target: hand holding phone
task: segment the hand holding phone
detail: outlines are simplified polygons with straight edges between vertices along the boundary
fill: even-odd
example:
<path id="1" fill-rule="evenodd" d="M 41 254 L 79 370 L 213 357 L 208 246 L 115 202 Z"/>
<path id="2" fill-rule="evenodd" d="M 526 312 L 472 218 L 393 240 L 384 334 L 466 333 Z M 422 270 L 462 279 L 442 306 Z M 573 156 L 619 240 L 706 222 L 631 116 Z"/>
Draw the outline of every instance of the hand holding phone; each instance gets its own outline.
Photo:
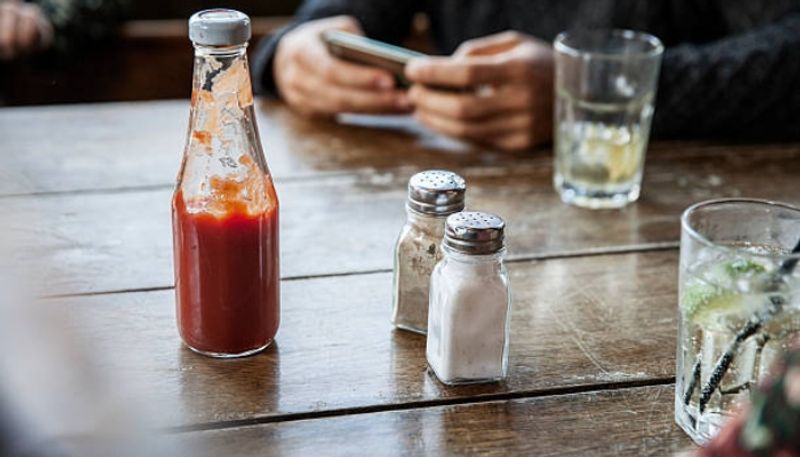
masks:
<path id="1" fill-rule="evenodd" d="M 452 57 L 434 57 L 415 60 L 406 68 L 407 76 L 415 83 L 409 91 L 409 97 L 414 105 L 414 113 L 418 120 L 432 129 L 453 136 L 508 150 L 523 150 L 549 140 L 552 134 L 553 92 L 553 67 L 552 48 L 549 43 L 537 38 L 510 31 L 464 42 Z M 453 88 L 463 88 L 461 93 L 452 92 Z M 449 90 L 443 91 L 438 86 L 446 86 Z"/>
<path id="2" fill-rule="evenodd" d="M 298 112 L 315 116 L 329 116 L 344 112 L 367 113 L 407 113 L 411 107 L 405 90 L 398 89 L 391 72 L 374 66 L 359 65 L 336 57 L 330 53 L 322 36 L 327 32 L 333 30 L 350 32 L 354 34 L 361 33 L 361 27 L 355 19 L 346 15 L 307 22 L 288 32 L 278 43 L 272 67 L 275 84 L 282 99 Z"/>
<path id="3" fill-rule="evenodd" d="M 323 33 L 322 37 L 330 53 L 338 58 L 359 64 L 381 68 L 391 72 L 395 77 L 400 86 L 408 87 L 409 83 L 404 76 L 405 65 L 413 58 L 424 57 L 425 54 L 358 35 L 337 30 L 330 30 Z"/>

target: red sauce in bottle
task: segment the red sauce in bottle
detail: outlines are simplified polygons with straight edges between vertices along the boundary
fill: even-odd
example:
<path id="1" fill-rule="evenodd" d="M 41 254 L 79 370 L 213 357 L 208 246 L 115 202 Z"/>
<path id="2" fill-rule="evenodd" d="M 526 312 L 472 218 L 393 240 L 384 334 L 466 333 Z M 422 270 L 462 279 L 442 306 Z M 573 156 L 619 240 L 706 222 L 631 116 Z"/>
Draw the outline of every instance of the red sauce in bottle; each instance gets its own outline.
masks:
<path id="1" fill-rule="evenodd" d="M 201 45 L 196 41 L 189 132 L 172 204 L 175 272 L 178 329 L 184 343 L 192 349 L 206 355 L 222 357 L 244 356 L 262 350 L 274 340 L 279 324 L 279 205 L 258 134 L 245 43 L 235 39 L 229 45 L 211 44 Z M 224 22 L 245 32 L 250 28 L 242 13 L 213 9 L 193 16 L 190 27 L 203 27 Z M 206 40 L 201 33 L 192 39 Z"/>
<path id="2" fill-rule="evenodd" d="M 226 204 L 224 213 L 189 210 L 180 190 L 176 192 L 173 202 L 173 226 L 178 327 L 183 341 L 193 350 L 214 355 L 243 355 L 260 349 L 271 343 L 279 327 L 279 265 L 278 206 L 270 180 L 269 185 L 272 195 L 272 203 L 262 212 L 253 215 L 247 205 L 233 200 Z"/>

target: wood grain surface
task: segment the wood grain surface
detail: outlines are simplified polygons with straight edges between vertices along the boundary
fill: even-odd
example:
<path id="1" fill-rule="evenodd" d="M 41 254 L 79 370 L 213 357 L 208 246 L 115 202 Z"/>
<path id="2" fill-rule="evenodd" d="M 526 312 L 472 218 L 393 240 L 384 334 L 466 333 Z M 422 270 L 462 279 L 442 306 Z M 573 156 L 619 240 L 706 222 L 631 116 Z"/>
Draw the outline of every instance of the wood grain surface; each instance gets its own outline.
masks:
<path id="1" fill-rule="evenodd" d="M 494 212 L 507 219 L 510 258 L 537 258 L 616 250 L 677 248 L 680 212 L 696 201 L 725 196 L 763 197 L 797 203 L 800 199 L 795 183 L 800 171 L 800 161 L 792 157 L 769 158 L 762 155 L 731 154 L 723 157 L 696 157 L 683 160 L 653 160 L 648 166 L 644 194 L 639 202 L 620 211 L 589 211 L 562 204 L 551 187 L 549 166 L 486 167 L 466 169 L 468 207 Z M 171 287 L 172 283 L 172 249 L 170 211 L 171 187 L 139 189 L 0 198 L 0 207 L 7 216 L 0 223 L 21 237 L 16 246 L 37 252 L 41 273 L 48 283 L 48 294 L 69 294 Z M 289 278 L 390 270 L 393 244 L 404 221 L 405 184 L 412 170 L 322 176 L 276 183 L 281 202 L 282 275 Z"/>
<path id="2" fill-rule="evenodd" d="M 374 456 L 441 455 L 553 456 L 663 456 L 695 449 L 692 443 L 674 423 L 672 414 L 673 386 L 655 386 L 539 398 L 532 398 L 344 416 L 324 419 L 285 422 L 223 430 L 196 432 L 186 437 L 190 442 L 208 451 L 209 455 L 259 456 L 264 455 L 301 456 L 313 455 L 326 456 L 370 455 Z"/>
<path id="3" fill-rule="evenodd" d="M 65 318 L 73 332 L 86 340 L 86 345 L 104 349 L 96 355 L 100 367 L 123 372 L 125 379 L 159 405 L 161 426 L 174 426 L 243 421 L 266 417 L 394 407 L 393 405 L 485 399 L 592 388 L 599 385 L 673 382 L 677 307 L 677 255 L 675 251 L 608 255 L 511 263 L 509 267 L 513 294 L 509 379 L 505 383 L 452 388 L 439 384 L 426 370 L 425 339 L 421 336 L 391 329 L 391 273 L 283 281 L 282 322 L 275 346 L 254 357 L 229 361 L 205 358 L 182 347 L 175 327 L 173 291 L 103 295 L 52 300 L 47 305 L 69 311 Z"/>
<path id="4" fill-rule="evenodd" d="M 172 187 L 183 149 L 188 120 L 189 100 L 137 103 L 116 103 L 0 109 L 0 150 L 4 161 L 0 171 L 0 195 L 7 194 L 159 186 Z M 405 167 L 413 170 L 440 167 L 462 170 L 468 167 L 519 166 L 526 165 L 550 174 L 550 154 L 547 147 L 530 153 L 509 154 L 474 148 L 439 137 L 423 129 L 407 118 L 364 116 L 346 116 L 339 122 L 305 119 L 295 115 L 282 105 L 262 98 L 258 103 L 258 124 L 269 164 L 277 179 L 305 177 L 329 173 L 382 171 Z M 650 159 L 684 159 L 699 156 L 710 157 L 725 162 L 761 157 L 772 158 L 800 158 L 800 144 L 755 145 L 728 145 L 716 143 L 681 142 L 652 143 L 648 153 Z M 713 160 L 706 166 L 714 170 Z"/>
<path id="5" fill-rule="evenodd" d="M 282 205 L 282 325 L 275 344 L 257 357 L 224 361 L 199 356 L 181 346 L 175 327 L 169 202 L 184 139 L 188 109 L 186 101 L 1 109 L 0 114 L 0 212 L 1 242 L 13 247 L 20 266 L 34 268 L 49 314 L 92 355 L 92 369 L 112 375 L 135 402 L 155 408 L 147 420 L 217 455 L 407 455 L 411 454 L 502 455 L 664 455 L 685 448 L 690 441 L 673 425 L 672 410 L 676 326 L 679 214 L 694 201 L 727 196 L 761 197 L 799 204 L 800 145 L 735 145 L 689 142 L 653 143 L 649 149 L 642 199 L 621 211 L 589 211 L 563 205 L 553 190 L 551 157 L 547 148 L 524 154 L 507 154 L 475 148 L 430 134 L 405 118 L 345 116 L 336 122 L 304 120 L 274 102 L 259 101 L 259 125 Z M 405 186 L 411 173 L 433 167 L 453 169 L 468 178 L 467 207 L 497 212 L 508 221 L 509 267 L 514 295 L 509 379 L 502 384 L 445 388 L 426 372 L 423 337 L 391 329 L 391 248 L 404 220 Z"/>
<path id="6" fill-rule="evenodd" d="M 0 135 L 8 162 L 0 186 L 0 194 L 123 188 L 173 185 L 182 154 L 188 122 L 189 104 L 187 100 L 140 103 L 121 103 L 57 106 L 42 108 L 8 108 L 0 110 Z M 407 118 L 346 116 L 340 122 L 304 119 L 293 114 L 280 105 L 262 99 L 257 112 L 263 145 L 273 174 L 279 179 L 361 170 L 383 169 L 404 166 L 441 167 L 456 164 L 464 165 L 502 162 L 511 163 L 512 159 L 527 159 L 530 155 L 509 155 L 473 149 L 444 139 L 422 129 Z M 41 125 L 47 126 L 46 134 L 42 134 Z"/>

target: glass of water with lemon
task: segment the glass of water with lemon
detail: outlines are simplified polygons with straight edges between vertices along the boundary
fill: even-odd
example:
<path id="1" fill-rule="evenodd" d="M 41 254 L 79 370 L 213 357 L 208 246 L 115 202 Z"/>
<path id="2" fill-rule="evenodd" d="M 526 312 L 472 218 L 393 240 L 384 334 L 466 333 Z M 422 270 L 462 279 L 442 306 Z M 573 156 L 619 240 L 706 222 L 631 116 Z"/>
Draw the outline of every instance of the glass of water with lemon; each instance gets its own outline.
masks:
<path id="1" fill-rule="evenodd" d="M 587 208 L 618 208 L 636 200 L 640 193 L 645 154 L 654 107 L 654 100 L 663 49 L 661 42 L 655 36 L 628 30 L 586 30 L 562 33 L 555 38 L 555 110 L 554 135 L 555 163 L 554 184 L 563 201 Z"/>
<path id="2" fill-rule="evenodd" d="M 800 209 L 768 201 L 740 199 L 724 199 L 700 203 L 687 209 L 682 218 L 679 290 L 679 329 L 677 355 L 675 410 L 676 421 L 696 443 L 703 444 L 715 436 L 726 419 L 747 403 L 751 389 L 768 374 L 783 351 L 800 341 L 800 268 L 795 268 L 800 255 L 794 252 L 800 239 Z"/>

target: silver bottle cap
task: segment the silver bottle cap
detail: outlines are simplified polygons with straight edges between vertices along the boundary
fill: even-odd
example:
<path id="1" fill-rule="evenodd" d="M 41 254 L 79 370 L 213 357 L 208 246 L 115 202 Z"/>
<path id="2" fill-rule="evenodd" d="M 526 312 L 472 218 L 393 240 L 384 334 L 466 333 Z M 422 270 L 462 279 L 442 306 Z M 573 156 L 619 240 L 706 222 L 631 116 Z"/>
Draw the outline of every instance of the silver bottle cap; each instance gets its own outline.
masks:
<path id="1" fill-rule="evenodd" d="M 462 253 L 478 255 L 495 253 L 504 247 L 504 233 L 505 223 L 502 218 L 491 213 L 479 212 L 459 212 L 448 217 L 446 221 L 444 244 L 449 247 Z"/>
<path id="2" fill-rule="evenodd" d="M 243 44 L 251 39 L 251 27 L 250 18 L 245 14 L 237 10 L 220 8 L 204 10 L 196 13 L 189 18 L 189 37 L 195 44 L 211 46 L 231 46 Z"/>
<path id="3" fill-rule="evenodd" d="M 464 178 L 455 173 L 444 170 L 428 170 L 416 174 L 410 178 L 408 186 L 408 206 L 415 211 L 425 214 L 443 216 L 464 210 L 464 200 L 466 187 Z"/>

